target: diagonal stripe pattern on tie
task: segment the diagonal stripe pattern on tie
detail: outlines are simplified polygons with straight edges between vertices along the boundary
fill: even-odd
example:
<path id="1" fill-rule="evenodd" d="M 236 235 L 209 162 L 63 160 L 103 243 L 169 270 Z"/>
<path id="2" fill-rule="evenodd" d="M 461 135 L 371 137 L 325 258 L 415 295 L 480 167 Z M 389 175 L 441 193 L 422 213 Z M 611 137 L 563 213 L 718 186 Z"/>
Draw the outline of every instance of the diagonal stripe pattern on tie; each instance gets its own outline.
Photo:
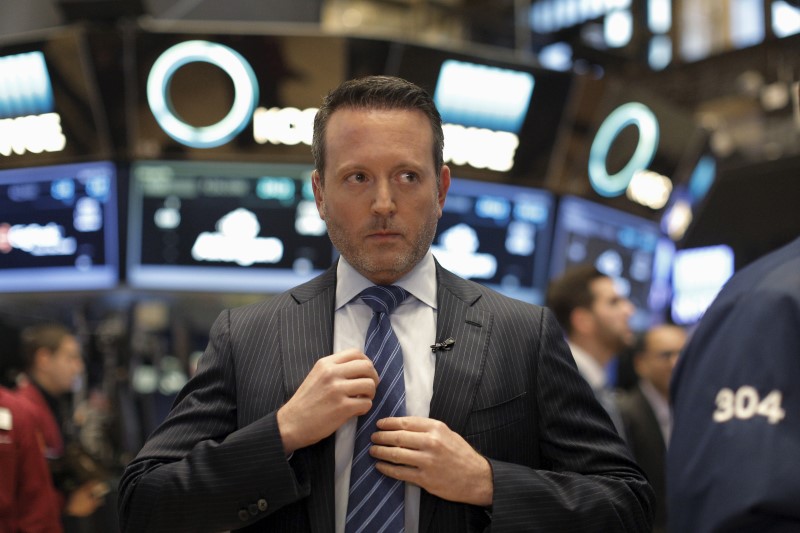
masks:
<path id="1" fill-rule="evenodd" d="M 368 453 L 371 435 L 375 432 L 377 420 L 388 417 L 405 416 L 405 390 L 403 372 L 403 357 L 399 342 L 391 326 L 389 315 L 409 294 L 399 286 L 373 286 L 363 290 L 359 297 L 373 309 L 373 316 L 367 331 L 364 353 L 371 359 L 380 379 L 371 410 L 358 418 L 352 463 L 345 533 L 395 533 L 404 531 L 404 483 L 381 474 L 375 467 L 376 462 Z"/>

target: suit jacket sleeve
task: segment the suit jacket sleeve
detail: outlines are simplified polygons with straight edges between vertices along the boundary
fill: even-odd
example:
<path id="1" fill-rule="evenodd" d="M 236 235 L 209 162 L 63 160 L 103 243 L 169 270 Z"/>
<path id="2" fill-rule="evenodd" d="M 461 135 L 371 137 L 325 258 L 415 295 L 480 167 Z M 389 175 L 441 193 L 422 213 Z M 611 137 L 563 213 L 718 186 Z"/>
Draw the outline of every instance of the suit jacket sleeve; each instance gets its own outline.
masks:
<path id="1" fill-rule="evenodd" d="M 538 325 L 538 343 L 530 347 L 528 357 L 535 361 L 529 386 L 537 434 L 532 440 L 534 448 L 532 461 L 500 461 L 489 458 L 493 470 L 494 492 L 491 530 L 496 533 L 503 531 L 648 531 L 652 522 L 653 506 L 653 492 L 639 467 L 635 464 L 607 414 L 596 400 L 589 386 L 578 372 L 559 325 L 548 310 L 538 308 L 540 313 L 530 323 Z"/>
<path id="2" fill-rule="evenodd" d="M 733 278 L 706 312 L 680 359 L 673 378 L 671 394 L 674 404 L 674 425 L 667 460 L 667 484 L 670 531 L 717 532 L 740 531 L 800 532 L 800 463 L 797 459 L 800 447 L 800 387 L 800 243 L 799 238 L 790 246 L 753 264 Z"/>
<path id="3" fill-rule="evenodd" d="M 238 418 L 235 363 L 233 355 L 235 341 L 232 337 L 230 311 L 224 311 L 212 327 L 209 345 L 201 359 L 197 374 L 180 393 L 167 419 L 150 437 L 138 455 L 128 466 L 120 482 L 120 520 L 123 531 L 170 531 L 218 531 L 240 528 L 308 495 L 309 486 L 300 465 L 290 465 L 286 458 L 278 429 L 275 410 L 248 424 L 240 424 Z"/>

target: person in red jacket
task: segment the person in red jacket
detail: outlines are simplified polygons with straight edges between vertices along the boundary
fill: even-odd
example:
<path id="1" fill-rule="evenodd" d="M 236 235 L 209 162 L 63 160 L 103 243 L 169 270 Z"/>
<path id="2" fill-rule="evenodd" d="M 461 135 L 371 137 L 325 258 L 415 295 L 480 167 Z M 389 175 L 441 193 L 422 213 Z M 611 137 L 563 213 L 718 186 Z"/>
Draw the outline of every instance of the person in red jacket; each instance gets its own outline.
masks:
<path id="1" fill-rule="evenodd" d="M 35 417 L 24 402 L 7 389 L 0 387 L 0 474 L 0 533 L 60 533 L 62 529 L 57 495 L 53 486 L 51 476 L 42 450 L 43 440 L 38 432 Z"/>
<path id="2" fill-rule="evenodd" d="M 74 335 L 64 325 L 47 323 L 29 327 L 22 331 L 22 348 L 26 373 L 20 380 L 17 395 L 26 400 L 37 419 L 39 429 L 44 439 L 45 454 L 52 466 L 65 456 L 64 429 L 70 417 L 69 410 L 64 408 L 63 397 L 70 392 L 76 379 L 83 373 L 84 367 L 80 344 Z M 68 516 L 83 517 L 91 515 L 103 501 L 102 495 L 106 490 L 105 482 L 90 480 L 65 489 L 56 484 L 63 512 Z"/>

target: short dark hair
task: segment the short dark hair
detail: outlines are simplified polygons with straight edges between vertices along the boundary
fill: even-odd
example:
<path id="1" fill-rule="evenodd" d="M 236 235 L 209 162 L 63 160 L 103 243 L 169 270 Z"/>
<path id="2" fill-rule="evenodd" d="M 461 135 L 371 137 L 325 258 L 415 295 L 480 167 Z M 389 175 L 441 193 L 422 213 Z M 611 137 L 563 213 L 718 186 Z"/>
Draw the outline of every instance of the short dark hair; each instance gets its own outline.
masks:
<path id="1" fill-rule="evenodd" d="M 595 300 L 590 287 L 591 283 L 597 279 L 609 277 L 592 265 L 581 265 L 569 269 L 559 277 L 551 281 L 548 287 L 546 299 L 546 304 L 552 311 L 566 333 L 571 335 L 572 329 L 570 317 L 573 310 L 580 307 L 590 308 Z"/>
<path id="2" fill-rule="evenodd" d="M 685 329 L 679 325 L 671 323 L 664 323 L 649 327 L 649 328 L 637 334 L 632 348 L 632 352 L 635 357 L 644 355 L 650 348 L 651 337 L 653 332 L 657 330 L 668 329 L 677 329 L 685 332 Z"/>
<path id="3" fill-rule="evenodd" d="M 433 135 L 433 156 L 435 171 L 438 179 L 443 162 L 444 137 L 441 117 L 429 93 L 417 85 L 402 78 L 386 76 L 367 76 L 345 82 L 328 93 L 315 116 L 313 134 L 312 149 L 316 170 L 324 181 L 324 173 L 326 150 L 325 135 L 328 123 L 334 112 L 340 109 L 380 109 L 384 110 L 397 109 L 420 110 L 428 117 Z"/>
<path id="4" fill-rule="evenodd" d="M 22 330 L 20 337 L 22 349 L 24 367 L 26 371 L 30 370 L 33 366 L 36 352 L 43 348 L 53 352 L 57 351 L 65 338 L 72 335 L 69 329 L 58 323 L 45 323 L 27 327 Z"/>

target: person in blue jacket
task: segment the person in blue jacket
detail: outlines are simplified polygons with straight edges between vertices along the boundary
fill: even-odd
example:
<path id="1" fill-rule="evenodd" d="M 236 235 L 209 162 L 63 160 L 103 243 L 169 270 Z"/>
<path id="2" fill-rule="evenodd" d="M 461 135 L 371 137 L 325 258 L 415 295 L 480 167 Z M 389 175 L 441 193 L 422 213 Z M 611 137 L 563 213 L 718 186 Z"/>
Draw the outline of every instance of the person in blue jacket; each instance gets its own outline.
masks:
<path id="1" fill-rule="evenodd" d="M 723 289 L 703 317 L 678 362 L 671 385 L 674 422 L 667 463 L 667 485 L 670 531 L 695 533 L 737 531 L 800 532 L 800 243 L 799 239 L 761 258 L 736 274 Z"/>

